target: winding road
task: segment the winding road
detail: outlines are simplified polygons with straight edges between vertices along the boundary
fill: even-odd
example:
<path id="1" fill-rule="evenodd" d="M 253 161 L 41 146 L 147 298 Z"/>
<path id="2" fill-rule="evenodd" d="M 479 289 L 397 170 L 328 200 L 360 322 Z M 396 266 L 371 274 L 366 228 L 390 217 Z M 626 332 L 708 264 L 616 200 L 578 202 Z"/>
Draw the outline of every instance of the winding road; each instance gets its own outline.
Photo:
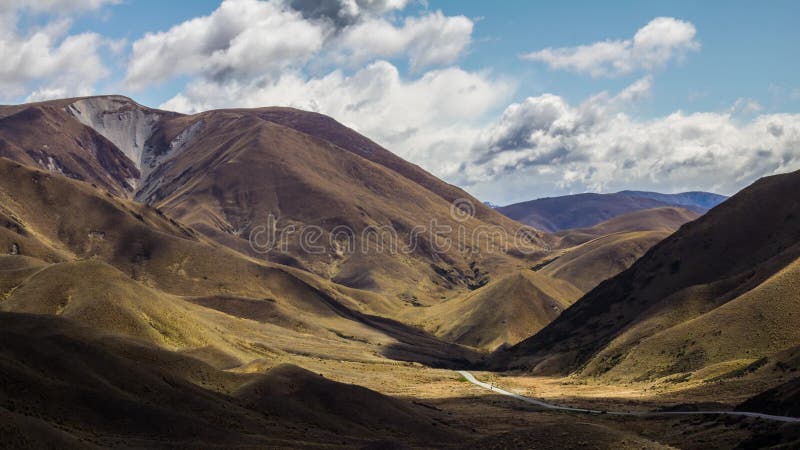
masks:
<path id="1" fill-rule="evenodd" d="M 552 410 L 592 414 L 602 414 L 628 416 L 636 416 L 640 417 L 649 416 L 688 415 L 726 415 L 733 416 L 750 417 L 782 422 L 796 423 L 800 423 L 800 418 L 772 415 L 752 412 L 734 411 L 649 411 L 633 412 L 607 411 L 577 408 L 562 406 L 549 403 L 529 397 L 507 391 L 487 383 L 479 381 L 469 372 L 462 370 L 456 371 L 469 382 L 480 387 L 491 391 L 497 394 L 511 397 L 524 402 Z"/>

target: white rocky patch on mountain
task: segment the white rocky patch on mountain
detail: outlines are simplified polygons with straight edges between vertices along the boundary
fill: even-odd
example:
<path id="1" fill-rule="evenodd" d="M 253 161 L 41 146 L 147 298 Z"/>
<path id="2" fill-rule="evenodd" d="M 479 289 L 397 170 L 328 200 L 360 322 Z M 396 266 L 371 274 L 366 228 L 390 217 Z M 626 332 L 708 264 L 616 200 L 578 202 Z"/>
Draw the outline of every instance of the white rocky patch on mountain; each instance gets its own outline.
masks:
<path id="1" fill-rule="evenodd" d="M 159 128 L 159 121 L 164 113 L 144 107 L 124 96 L 101 96 L 77 100 L 66 107 L 66 111 L 86 126 L 92 129 L 110 141 L 131 160 L 139 171 L 139 179 L 125 179 L 126 183 L 133 188 L 134 194 L 138 196 L 138 191 L 152 191 L 158 187 L 152 185 L 155 177 L 151 177 L 163 163 L 188 147 L 203 125 L 202 121 L 195 122 L 182 131 L 170 141 L 164 149 L 150 141 Z"/>
<path id="2" fill-rule="evenodd" d="M 159 114 L 141 107 L 125 97 L 119 96 L 107 96 L 103 97 L 93 97 L 79 100 L 69 105 L 66 110 L 85 125 L 93 129 L 111 142 L 123 152 L 141 172 L 143 161 L 145 157 L 145 144 L 154 132 L 159 118 Z"/>

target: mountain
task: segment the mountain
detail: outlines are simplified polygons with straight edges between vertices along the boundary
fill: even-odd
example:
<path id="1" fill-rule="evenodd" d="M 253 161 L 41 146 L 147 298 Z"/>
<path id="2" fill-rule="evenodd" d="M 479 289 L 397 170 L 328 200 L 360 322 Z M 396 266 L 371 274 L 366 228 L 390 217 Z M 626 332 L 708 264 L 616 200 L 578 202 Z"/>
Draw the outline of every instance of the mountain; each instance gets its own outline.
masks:
<path id="1" fill-rule="evenodd" d="M 300 328 L 322 340 L 341 334 L 379 345 L 390 339 L 395 356 L 447 364 L 475 356 L 469 349 L 447 344 L 442 340 L 486 350 L 512 345 L 546 325 L 583 293 L 626 267 L 686 216 L 678 211 L 644 214 L 567 235 L 533 234 L 533 254 L 516 253 L 512 245 L 522 226 L 328 117 L 290 108 L 230 109 L 185 115 L 144 107 L 122 96 L 103 96 L 0 107 L 0 147 L 5 155 L 22 165 L 0 161 L 7 174 L 0 183 L 7 226 L 0 229 L 1 245 L 30 259 L 31 268 L 14 268 L 21 278 L 37 270 L 25 287 L 9 278 L 5 310 L 63 314 L 81 321 L 93 320 L 105 330 L 136 336 L 168 348 L 197 352 L 201 342 L 208 342 L 207 357 L 223 365 L 249 359 L 248 353 L 224 340 L 217 329 L 233 315 L 277 328 L 245 331 L 267 339 L 282 329 Z M 347 354 L 364 343 L 334 342 L 330 347 Z M 293 330 L 281 345 L 292 349 L 305 346 Z M 257 244 L 263 240 L 279 247 L 263 253 Z M 437 226 L 452 230 L 449 236 L 432 233 Z M 194 320 L 193 335 L 178 331 Z M 545 242 L 556 251 L 548 253 L 537 245 Z M 404 324 L 423 327 L 437 338 Z M 621 236 L 622 230 L 642 233 Z M 119 297 L 103 294 L 114 289 Z"/>
<path id="2" fill-rule="evenodd" d="M 454 357 L 460 363 L 473 352 L 443 342 L 418 330 L 382 316 L 395 316 L 400 306 L 387 298 L 341 286 L 304 271 L 251 258 L 213 242 L 152 207 L 111 195 L 99 187 L 0 158 L 0 247 L 13 254 L 0 256 L 1 311 L 59 315 L 114 334 L 134 337 L 166 349 L 199 353 L 226 364 L 237 361 L 241 364 L 269 353 L 300 352 L 338 359 L 363 359 L 365 353 L 379 360 L 390 351 L 393 358 L 418 360 L 439 366 Z"/>
<path id="3" fill-rule="evenodd" d="M 580 299 L 543 330 L 507 351 L 497 354 L 494 362 L 497 366 L 524 368 L 539 373 L 575 373 L 587 376 L 599 376 L 612 380 L 645 380 L 702 370 L 705 374 L 746 367 L 761 358 L 800 345 L 800 317 L 796 312 L 800 306 L 800 201 L 796 194 L 800 188 L 800 172 L 761 179 L 655 246 L 627 270 L 604 282 Z"/>
<path id="4" fill-rule="evenodd" d="M 524 269 L 494 281 L 479 290 L 446 301 L 417 313 L 407 319 L 413 324 L 416 320 L 426 329 L 447 341 L 491 351 L 501 347 L 513 345 L 547 325 L 581 295 L 581 291 L 569 283 L 540 274 L 528 269 Z"/>
<path id="5" fill-rule="evenodd" d="M 447 246 L 439 245 L 434 231 L 445 227 L 470 237 L 478 230 L 490 228 L 504 243 L 512 242 L 520 226 L 457 188 L 445 183 L 326 116 L 288 108 L 231 109 L 184 115 L 148 108 L 120 95 L 60 100 L 0 108 L 0 156 L 94 184 L 114 194 L 148 204 L 215 241 L 250 256 L 300 268 L 343 285 L 382 293 L 407 302 L 430 303 L 451 291 L 468 291 L 488 277 L 520 263 L 506 248 L 490 253 L 486 240 L 468 240 Z M 419 225 L 427 227 L 424 233 L 414 229 Z"/>
<path id="6" fill-rule="evenodd" d="M 618 193 L 608 194 L 588 193 L 538 199 L 496 208 L 500 212 L 513 219 L 547 232 L 557 232 L 570 229 L 590 227 L 618 216 L 637 211 L 663 207 L 681 207 L 701 215 L 727 198 L 716 194 L 697 192 L 691 192 L 679 194 L 664 194 L 636 191 L 623 191 Z"/>
<path id="7" fill-rule="evenodd" d="M 797 265 L 795 184 L 776 183 L 765 194 L 737 196 L 701 218 L 691 210 L 673 206 L 634 211 L 595 225 L 552 233 L 533 232 L 327 117 L 287 108 L 231 109 L 184 115 L 144 107 L 124 97 L 107 96 L 0 107 L 0 385 L 0 427 L 5 448 L 85 448 L 437 448 L 456 445 L 509 447 L 582 445 L 584 433 L 617 447 L 658 444 L 628 431 L 630 422 L 547 413 L 518 414 L 522 405 L 462 382 L 450 368 L 480 368 L 485 361 L 497 368 L 531 368 L 546 373 L 580 372 L 613 380 L 649 379 L 684 372 L 702 379 L 731 378 L 743 383 L 757 377 L 762 391 L 791 381 L 797 343 L 794 319 Z M 754 408 L 778 411 L 788 406 L 780 396 L 794 397 L 794 384 L 756 398 Z M 261 252 L 262 224 L 287 233 L 277 251 Z M 382 232 L 389 233 L 389 244 L 418 239 L 410 251 L 391 251 Z M 710 330 L 723 336 L 744 336 L 746 344 L 703 334 Z M 481 373 L 502 384 L 519 380 Z M 526 230 L 524 249 L 511 245 Z M 434 227 L 434 234 L 418 233 L 418 226 Z M 327 243 L 314 237 L 337 236 Z M 448 226 L 457 239 L 448 242 Z"/>

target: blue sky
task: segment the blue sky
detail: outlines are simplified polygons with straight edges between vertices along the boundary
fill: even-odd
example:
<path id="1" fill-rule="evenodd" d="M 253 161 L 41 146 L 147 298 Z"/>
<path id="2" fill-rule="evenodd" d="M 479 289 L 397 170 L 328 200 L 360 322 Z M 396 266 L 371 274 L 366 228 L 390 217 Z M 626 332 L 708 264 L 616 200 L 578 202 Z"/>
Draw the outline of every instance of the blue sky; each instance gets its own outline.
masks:
<path id="1" fill-rule="evenodd" d="M 800 58 L 796 47 L 800 40 L 800 3 L 795 1 L 772 1 L 765 4 L 743 1 L 718 2 L 676 1 L 649 2 L 619 1 L 612 7 L 597 1 L 547 2 L 512 0 L 497 4 L 492 2 L 453 0 L 429 0 L 428 9 L 441 10 L 448 15 L 463 15 L 475 19 L 474 43 L 461 62 L 462 67 L 473 70 L 488 69 L 517 77 L 522 87 L 517 94 L 519 98 L 544 92 L 555 92 L 573 101 L 578 101 L 599 90 L 620 90 L 636 76 L 595 80 L 576 74 L 549 71 L 539 65 L 520 60 L 519 55 L 539 48 L 572 46 L 609 39 L 627 38 L 654 17 L 667 16 L 691 21 L 697 28 L 703 51 L 658 74 L 653 99 L 638 112 L 644 115 L 664 114 L 675 110 L 702 111 L 725 109 L 741 97 L 756 99 L 767 112 L 795 112 L 800 111 L 800 96 L 781 95 L 781 89 L 789 92 L 799 88 Z M 74 26 L 74 31 L 93 31 L 106 36 L 134 41 L 148 32 L 167 30 L 172 26 L 195 17 L 209 14 L 219 6 L 219 0 L 166 1 L 146 0 L 127 0 L 121 4 L 79 17 Z M 179 79 L 145 92 L 132 92 L 133 96 L 148 104 L 159 104 L 172 96 L 186 79 Z M 402 15 L 417 15 L 424 5 L 411 5 Z M 124 73 L 124 67 L 118 67 L 118 75 Z"/>
<path id="2" fill-rule="evenodd" d="M 800 168 L 798 55 L 800 3 L 791 1 L 663 2 L 557 2 L 503 1 L 323 0 L 326 10 L 304 0 L 155 1 L 151 0 L 36 0 L 0 6 L 0 18 L 7 26 L 0 43 L 22 55 L 0 55 L 8 63 L 0 72 L 0 95 L 6 103 L 88 94 L 123 93 L 146 105 L 189 112 L 218 107 L 288 105 L 327 113 L 444 179 L 460 185 L 481 198 L 503 204 L 541 196 L 590 191 L 606 192 L 630 188 L 671 192 L 694 189 L 731 194 L 761 176 Z"/>

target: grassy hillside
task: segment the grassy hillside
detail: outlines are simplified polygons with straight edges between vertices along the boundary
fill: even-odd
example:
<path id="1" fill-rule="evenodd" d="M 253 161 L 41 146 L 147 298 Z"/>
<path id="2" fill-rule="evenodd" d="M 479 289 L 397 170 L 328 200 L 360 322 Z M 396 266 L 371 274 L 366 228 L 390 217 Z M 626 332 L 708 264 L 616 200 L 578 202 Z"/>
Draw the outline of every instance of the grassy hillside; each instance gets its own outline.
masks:
<path id="1" fill-rule="evenodd" d="M 495 281 L 476 291 L 463 296 L 454 298 L 420 312 L 423 319 L 423 326 L 446 340 L 486 350 L 494 350 L 498 348 L 512 345 L 543 328 L 580 296 L 581 292 L 568 283 L 546 277 L 531 270 L 525 269 Z"/>
<path id="2" fill-rule="evenodd" d="M 499 366 L 528 368 L 541 373 L 577 373 L 618 379 L 643 379 L 690 372 L 727 361 L 753 360 L 799 344 L 797 306 L 797 259 L 800 255 L 800 202 L 794 194 L 800 187 L 800 172 L 762 179 L 655 246 L 629 269 L 592 290 L 541 332 L 506 352 L 497 355 L 496 362 Z"/>

